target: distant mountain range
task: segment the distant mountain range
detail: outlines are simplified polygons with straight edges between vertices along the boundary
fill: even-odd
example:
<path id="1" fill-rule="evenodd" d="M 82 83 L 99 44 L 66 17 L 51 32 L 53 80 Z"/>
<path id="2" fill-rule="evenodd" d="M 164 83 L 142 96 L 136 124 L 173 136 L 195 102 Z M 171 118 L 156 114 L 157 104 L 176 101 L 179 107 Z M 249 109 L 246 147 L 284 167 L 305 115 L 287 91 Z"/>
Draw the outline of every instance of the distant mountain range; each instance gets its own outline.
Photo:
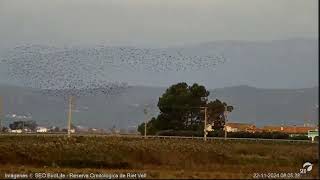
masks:
<path id="1" fill-rule="evenodd" d="M 318 123 L 318 87 L 299 89 L 263 89 L 246 86 L 235 86 L 210 90 L 210 94 L 209 99 L 213 100 L 217 98 L 234 106 L 234 110 L 227 118 L 233 122 L 245 122 L 254 123 L 259 126 L 270 124 L 297 124 L 302 125 L 307 119 L 312 123 Z M 142 122 L 146 118 L 143 112 L 146 104 L 148 104 L 149 110 L 149 114 L 155 116 L 158 112 L 157 103 L 158 99 L 165 90 L 165 88 L 157 87 L 132 86 L 119 94 L 106 97 L 102 95 L 83 97 L 76 99 L 76 107 L 74 111 L 74 124 L 86 127 L 111 128 L 113 126 L 120 128 L 127 128 L 136 126 Z M 67 107 L 67 102 L 63 98 L 44 95 L 41 90 L 8 85 L 0 85 L 0 94 L 3 98 L 3 110 L 7 116 L 5 120 L 6 125 L 14 120 L 11 115 L 16 114 L 17 117 L 28 116 L 37 121 L 39 125 L 49 126 L 53 125 L 61 127 L 66 127 Z"/>

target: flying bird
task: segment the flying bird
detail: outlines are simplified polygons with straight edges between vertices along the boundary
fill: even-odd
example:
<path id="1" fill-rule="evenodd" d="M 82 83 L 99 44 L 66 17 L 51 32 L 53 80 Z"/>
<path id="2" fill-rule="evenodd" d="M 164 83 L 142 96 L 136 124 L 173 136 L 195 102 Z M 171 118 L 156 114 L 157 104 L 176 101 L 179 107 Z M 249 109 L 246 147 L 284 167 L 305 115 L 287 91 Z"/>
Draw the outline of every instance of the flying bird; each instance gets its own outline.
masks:
<path id="1" fill-rule="evenodd" d="M 98 89 L 105 89 L 100 92 L 109 93 L 113 92 L 117 89 L 121 89 L 121 85 L 106 81 L 110 75 L 109 73 L 110 69 L 117 69 L 127 71 L 138 71 L 161 72 L 165 73 L 169 71 L 194 71 L 206 69 L 212 69 L 217 65 L 227 62 L 224 56 L 210 55 L 186 55 L 181 50 L 136 48 L 132 47 L 109 47 L 104 45 L 87 47 L 68 46 L 62 47 L 55 47 L 51 46 L 26 44 L 13 48 L 0 62 L 7 65 L 10 77 L 20 82 L 25 86 L 49 90 L 56 89 L 64 89 L 66 93 L 76 92 L 79 94 L 90 94 L 89 92 L 95 94 Z"/>

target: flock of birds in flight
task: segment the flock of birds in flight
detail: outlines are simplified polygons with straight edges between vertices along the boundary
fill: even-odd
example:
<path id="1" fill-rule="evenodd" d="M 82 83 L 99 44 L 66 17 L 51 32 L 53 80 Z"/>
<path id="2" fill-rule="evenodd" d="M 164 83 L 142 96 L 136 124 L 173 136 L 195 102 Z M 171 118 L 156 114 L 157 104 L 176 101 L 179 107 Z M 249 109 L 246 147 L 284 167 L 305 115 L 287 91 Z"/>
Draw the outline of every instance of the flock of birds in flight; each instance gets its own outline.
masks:
<path id="1" fill-rule="evenodd" d="M 118 82 L 113 82 L 107 81 L 109 68 L 118 69 L 124 69 L 127 71 L 146 71 L 155 72 L 182 71 L 195 71 L 205 69 L 211 69 L 218 64 L 226 63 L 226 59 L 222 56 L 188 56 L 177 50 L 155 49 L 150 49 L 126 47 L 110 47 L 106 46 L 84 47 L 68 47 L 60 48 L 48 46 L 36 45 L 25 45 L 18 46 L 11 50 L 0 62 L 6 64 L 10 77 L 20 82 L 25 86 L 35 88 L 43 89 L 43 92 L 49 95 L 62 96 L 83 96 L 101 94 L 109 95 L 118 93 L 127 88 L 129 84 Z"/>

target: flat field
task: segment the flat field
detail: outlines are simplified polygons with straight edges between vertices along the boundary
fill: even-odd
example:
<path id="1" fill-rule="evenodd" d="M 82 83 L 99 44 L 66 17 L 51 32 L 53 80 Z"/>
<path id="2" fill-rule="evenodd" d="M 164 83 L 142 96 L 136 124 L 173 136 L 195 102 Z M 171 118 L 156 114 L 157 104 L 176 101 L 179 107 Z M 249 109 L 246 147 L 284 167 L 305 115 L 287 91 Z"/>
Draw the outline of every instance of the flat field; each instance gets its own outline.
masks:
<path id="1" fill-rule="evenodd" d="M 297 177 L 303 164 L 307 162 L 313 163 L 313 170 L 304 174 L 300 174 L 299 177 L 316 179 L 319 177 L 318 172 L 319 163 L 318 150 L 318 143 L 292 142 L 262 141 L 246 141 L 242 140 L 236 141 L 215 140 L 205 142 L 200 140 L 184 139 L 147 139 L 135 138 L 113 137 L 78 136 L 69 138 L 65 137 L 33 136 L 0 136 L 0 179 L 4 178 L 5 174 L 14 173 L 78 173 L 84 174 L 93 173 L 111 173 L 116 174 L 125 173 L 145 173 L 147 178 L 250 178 L 262 178 L 262 176 L 276 177 L 282 175 Z"/>

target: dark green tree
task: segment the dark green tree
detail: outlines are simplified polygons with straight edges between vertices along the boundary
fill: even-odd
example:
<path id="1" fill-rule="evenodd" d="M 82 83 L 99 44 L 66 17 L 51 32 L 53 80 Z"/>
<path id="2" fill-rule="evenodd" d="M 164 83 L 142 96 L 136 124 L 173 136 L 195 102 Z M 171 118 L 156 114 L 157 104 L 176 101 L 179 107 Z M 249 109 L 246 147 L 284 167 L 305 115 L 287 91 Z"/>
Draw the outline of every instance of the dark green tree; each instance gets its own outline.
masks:
<path id="1" fill-rule="evenodd" d="M 159 122 L 161 121 L 156 121 L 158 120 L 154 117 L 148 122 L 147 123 L 147 135 L 152 135 L 157 134 L 155 133 L 159 130 L 157 129 L 161 129 L 161 127 L 159 127 Z M 145 123 L 143 123 L 139 125 L 138 128 L 138 132 L 140 132 L 140 134 L 144 135 L 145 127 Z"/>
<path id="2" fill-rule="evenodd" d="M 12 123 L 9 125 L 10 129 L 14 130 L 18 129 L 22 129 L 27 128 L 33 131 L 36 129 L 37 125 L 38 124 L 34 121 L 30 120 L 26 121 L 16 121 Z"/>
<path id="3" fill-rule="evenodd" d="M 208 107 L 208 119 L 209 123 L 214 122 L 216 130 L 224 126 L 225 117 L 219 117 L 224 112 L 226 107 L 231 113 L 233 106 L 227 106 L 227 104 L 217 100 L 207 103 L 209 93 L 204 86 L 196 84 L 196 83 L 191 86 L 188 86 L 187 83 L 182 82 L 171 86 L 166 90 L 164 94 L 160 97 L 157 105 L 161 113 L 155 118 L 154 116 L 147 124 L 147 134 L 155 134 L 160 131 L 164 130 L 187 131 L 196 131 L 203 132 L 204 113 L 200 107 Z M 144 122 L 138 126 L 138 132 L 144 135 Z"/>
<path id="4" fill-rule="evenodd" d="M 226 121 L 225 112 L 232 112 L 233 108 L 233 106 L 228 106 L 225 102 L 221 102 L 221 101 L 217 99 L 214 101 L 212 101 L 207 104 L 208 110 L 208 122 L 212 124 L 214 129 L 216 130 L 221 129 L 224 127 Z"/>
<path id="5" fill-rule="evenodd" d="M 200 115 L 200 111 L 199 107 L 205 106 L 209 92 L 204 87 L 197 84 L 193 84 L 192 86 L 189 86 L 185 83 L 180 83 L 173 85 L 167 89 L 165 93 L 159 98 L 158 106 L 160 111 L 160 115 L 158 116 L 157 120 L 162 122 L 159 128 L 164 129 L 184 130 L 189 129 L 187 130 L 193 129 L 199 124 L 201 120 Z"/>

